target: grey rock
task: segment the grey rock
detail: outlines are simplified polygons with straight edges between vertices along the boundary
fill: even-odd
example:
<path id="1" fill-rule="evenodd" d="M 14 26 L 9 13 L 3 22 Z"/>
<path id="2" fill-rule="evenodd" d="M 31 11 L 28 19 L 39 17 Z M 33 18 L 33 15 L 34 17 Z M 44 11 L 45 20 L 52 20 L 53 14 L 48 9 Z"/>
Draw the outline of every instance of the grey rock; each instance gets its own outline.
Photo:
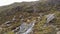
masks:
<path id="1" fill-rule="evenodd" d="M 55 14 L 50 14 L 46 16 L 47 18 L 46 24 L 47 23 L 48 23 L 54 19 L 55 18 Z"/>
<path id="2" fill-rule="evenodd" d="M 60 34 L 60 31 L 58 31 L 57 34 Z"/>

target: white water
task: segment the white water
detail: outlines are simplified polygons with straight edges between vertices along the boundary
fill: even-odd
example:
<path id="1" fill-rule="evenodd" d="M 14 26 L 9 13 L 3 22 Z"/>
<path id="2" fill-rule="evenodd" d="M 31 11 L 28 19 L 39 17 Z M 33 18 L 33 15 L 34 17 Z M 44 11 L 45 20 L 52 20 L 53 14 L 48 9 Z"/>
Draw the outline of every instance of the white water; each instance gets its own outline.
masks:
<path id="1" fill-rule="evenodd" d="M 19 30 L 20 34 L 28 34 L 32 31 L 35 24 L 35 21 L 32 21 L 30 24 L 24 23 L 20 26 L 20 32 Z"/>
<path id="2" fill-rule="evenodd" d="M 36 23 L 31 23 L 30 27 L 31 26 L 28 30 L 27 28 L 27 31 L 22 34 L 29 34 L 32 30 L 35 24 Z"/>

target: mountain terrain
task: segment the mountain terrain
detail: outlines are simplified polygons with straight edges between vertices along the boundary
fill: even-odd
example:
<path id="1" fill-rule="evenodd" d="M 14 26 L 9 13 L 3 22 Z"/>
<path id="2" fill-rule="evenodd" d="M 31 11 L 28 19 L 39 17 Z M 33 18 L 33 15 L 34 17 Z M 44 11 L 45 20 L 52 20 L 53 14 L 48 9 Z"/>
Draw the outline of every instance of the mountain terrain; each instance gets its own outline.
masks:
<path id="1" fill-rule="evenodd" d="M 0 34 L 60 34 L 60 0 L 49 0 L 43 1 L 45 0 L 42 1 L 38 0 L 40 1 L 30 2 L 20 2 L 22 3 L 17 2 L 13 3 L 14 4 L 4 6 L 0 6 Z"/>

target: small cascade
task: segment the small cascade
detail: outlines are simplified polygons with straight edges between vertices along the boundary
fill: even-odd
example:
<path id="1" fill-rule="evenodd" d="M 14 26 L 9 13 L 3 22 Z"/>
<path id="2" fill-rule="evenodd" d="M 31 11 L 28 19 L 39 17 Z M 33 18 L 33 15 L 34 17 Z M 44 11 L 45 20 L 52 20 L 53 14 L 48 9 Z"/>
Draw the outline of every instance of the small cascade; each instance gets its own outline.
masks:
<path id="1" fill-rule="evenodd" d="M 28 33 L 32 32 L 33 28 L 35 24 L 35 21 L 32 21 L 32 22 L 28 24 L 26 23 L 22 23 L 21 26 L 20 26 L 15 29 L 11 31 L 16 33 L 14 34 L 30 34 Z"/>
<path id="2" fill-rule="evenodd" d="M 32 23 L 30 23 L 29 26 L 30 26 L 28 30 L 27 28 L 27 31 L 22 34 L 29 34 L 32 30 L 35 24 L 34 22 Z"/>

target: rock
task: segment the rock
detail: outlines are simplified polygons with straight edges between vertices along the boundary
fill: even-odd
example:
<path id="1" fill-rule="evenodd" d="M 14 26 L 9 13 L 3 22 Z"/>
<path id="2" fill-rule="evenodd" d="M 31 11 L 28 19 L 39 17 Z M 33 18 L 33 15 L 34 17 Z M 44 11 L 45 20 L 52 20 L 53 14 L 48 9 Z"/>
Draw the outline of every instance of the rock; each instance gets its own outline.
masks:
<path id="1" fill-rule="evenodd" d="M 46 22 L 44 26 L 42 27 L 47 27 L 48 26 L 50 21 L 51 21 L 55 18 L 55 14 L 48 14 L 50 15 L 46 15 Z M 55 28 L 55 26 L 51 24 L 49 25 Z"/>
<path id="2" fill-rule="evenodd" d="M 5 23 L 0 26 L 10 26 L 11 25 L 11 21 L 6 21 Z"/>
<path id="3" fill-rule="evenodd" d="M 14 16 L 12 20 L 12 21 L 16 21 L 16 17 L 15 19 L 16 16 Z"/>
<path id="4" fill-rule="evenodd" d="M 17 28 L 11 31 L 14 32 L 15 32 L 15 33 L 19 31 L 20 29 L 20 27 L 15 27 Z"/>
<path id="5" fill-rule="evenodd" d="M 60 31 L 58 31 L 57 34 L 60 34 Z"/>
<path id="6" fill-rule="evenodd" d="M 56 28 L 56 29 L 58 32 L 60 28 Z"/>
<path id="7" fill-rule="evenodd" d="M 47 22 L 45 23 L 49 23 L 51 21 L 55 18 L 55 14 L 50 14 L 46 16 L 47 18 Z"/>

